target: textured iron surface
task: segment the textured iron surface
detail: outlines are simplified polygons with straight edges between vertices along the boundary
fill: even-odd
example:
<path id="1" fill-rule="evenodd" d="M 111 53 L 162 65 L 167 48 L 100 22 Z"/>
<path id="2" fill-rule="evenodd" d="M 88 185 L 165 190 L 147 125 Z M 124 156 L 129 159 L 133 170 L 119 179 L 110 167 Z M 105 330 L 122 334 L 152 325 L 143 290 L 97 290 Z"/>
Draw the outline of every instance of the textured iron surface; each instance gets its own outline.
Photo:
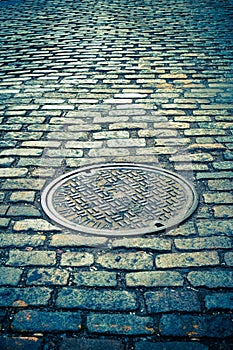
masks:
<path id="1" fill-rule="evenodd" d="M 101 164 L 82 168 L 61 176 L 49 184 L 42 193 L 42 206 L 47 215 L 57 223 L 67 228 L 77 231 L 100 235 L 136 235 L 160 231 L 175 226 L 188 217 L 195 209 L 197 205 L 197 197 L 194 189 L 186 180 L 174 173 L 150 166 L 122 163 L 115 164 Z"/>

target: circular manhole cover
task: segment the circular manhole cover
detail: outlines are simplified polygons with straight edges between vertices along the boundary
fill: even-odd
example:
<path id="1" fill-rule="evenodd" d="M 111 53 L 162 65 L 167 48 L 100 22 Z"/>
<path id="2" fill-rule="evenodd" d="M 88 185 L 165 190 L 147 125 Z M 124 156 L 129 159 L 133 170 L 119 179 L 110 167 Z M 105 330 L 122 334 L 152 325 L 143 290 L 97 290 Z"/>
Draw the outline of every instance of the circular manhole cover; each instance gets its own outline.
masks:
<path id="1" fill-rule="evenodd" d="M 197 196 L 193 187 L 183 178 L 176 174 L 169 171 L 150 166 L 124 163 L 102 164 L 84 167 L 58 177 L 45 188 L 42 194 L 42 206 L 47 215 L 55 222 L 67 228 L 77 231 L 91 234 L 108 236 L 137 235 L 159 231 L 175 226 L 190 216 L 197 206 Z"/>

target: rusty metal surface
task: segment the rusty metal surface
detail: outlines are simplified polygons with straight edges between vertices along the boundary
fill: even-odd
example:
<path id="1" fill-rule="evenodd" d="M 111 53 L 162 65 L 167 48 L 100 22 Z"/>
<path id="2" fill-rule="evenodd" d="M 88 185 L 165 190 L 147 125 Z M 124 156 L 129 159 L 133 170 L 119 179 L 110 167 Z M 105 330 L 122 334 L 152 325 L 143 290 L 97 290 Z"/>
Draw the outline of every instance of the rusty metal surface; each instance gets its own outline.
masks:
<path id="1" fill-rule="evenodd" d="M 98 235 L 118 236 L 127 235 L 137 235 L 164 230 L 177 225 L 191 215 L 197 205 L 197 196 L 193 186 L 180 176 L 169 171 L 150 166 L 124 163 L 102 164 L 82 168 L 61 176 L 53 181 L 43 190 L 41 203 L 44 210 L 49 217 L 58 224 L 75 231 Z"/>

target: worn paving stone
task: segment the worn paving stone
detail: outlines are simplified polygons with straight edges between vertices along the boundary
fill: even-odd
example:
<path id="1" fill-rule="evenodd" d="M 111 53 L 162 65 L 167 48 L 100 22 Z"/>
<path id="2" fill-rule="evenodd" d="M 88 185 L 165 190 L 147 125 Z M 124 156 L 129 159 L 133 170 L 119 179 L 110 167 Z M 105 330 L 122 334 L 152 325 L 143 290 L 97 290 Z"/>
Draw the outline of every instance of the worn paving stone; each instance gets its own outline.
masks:
<path id="1" fill-rule="evenodd" d="M 26 284 L 29 285 L 66 285 L 68 280 L 69 274 L 68 272 L 62 269 L 54 268 L 40 268 L 36 269 L 31 269 L 28 273 Z"/>
<path id="2" fill-rule="evenodd" d="M 4 168 L 0 169 L 0 178 L 6 178 L 19 177 L 23 177 L 28 173 L 28 169 L 26 168 L 13 168 L 15 169 L 7 168 Z"/>
<path id="3" fill-rule="evenodd" d="M 40 350 L 42 342 L 42 338 L 41 338 L 34 336 L 29 336 L 27 337 L 23 336 L 21 337 L 0 337 L 0 347 L 5 350 L 10 350 L 14 349 L 19 350 L 29 350 L 27 349 L 36 350 Z"/>
<path id="4" fill-rule="evenodd" d="M 224 258 L 225 263 L 229 266 L 233 266 L 233 253 L 232 251 L 230 252 L 225 253 Z"/>
<path id="5" fill-rule="evenodd" d="M 218 252 L 213 251 L 211 252 L 206 252 L 178 253 L 170 254 L 158 255 L 156 258 L 156 266 L 159 268 L 165 268 L 186 267 L 207 266 L 214 266 L 219 264 L 219 257 L 217 253 Z"/>
<path id="6" fill-rule="evenodd" d="M 44 332 L 44 331 L 48 332 L 55 331 L 76 331 L 80 330 L 81 326 L 81 315 L 77 312 L 48 312 L 38 311 L 22 310 L 15 315 L 11 326 L 13 331 L 23 332 L 27 331 L 34 332 L 40 331 Z"/>
<path id="7" fill-rule="evenodd" d="M 79 349 L 86 350 L 93 350 L 91 349 L 100 350 L 124 350 L 124 346 L 122 342 L 120 340 L 108 339 L 83 339 L 67 338 L 62 341 L 60 348 L 62 350 L 75 350 Z"/>
<path id="8" fill-rule="evenodd" d="M 177 341 L 173 342 L 164 342 L 154 343 L 146 341 L 142 341 L 144 342 L 139 342 L 135 344 L 135 350 L 185 350 L 208 350 L 208 348 L 206 345 L 198 343 L 199 342 L 189 342 L 191 341 L 185 342 L 181 342 Z"/>
<path id="9" fill-rule="evenodd" d="M 137 272 L 127 273 L 126 276 L 126 285 L 130 287 L 136 287 L 140 286 L 147 287 L 156 287 L 183 286 L 184 280 L 182 276 L 179 272 L 173 271 L 175 272 L 167 271 L 144 271 L 142 272 Z"/>
<path id="10" fill-rule="evenodd" d="M 149 314 L 169 312 L 174 311 L 193 312 L 197 312 L 201 310 L 200 302 L 196 293 L 189 291 L 182 291 L 167 289 L 161 289 L 163 290 L 153 292 L 149 292 L 145 293 L 145 301 L 147 308 Z"/>
<path id="11" fill-rule="evenodd" d="M 223 220 L 201 220 L 197 222 L 198 232 L 200 236 L 208 236 L 221 235 L 232 236 L 233 228 L 233 221 L 231 220 L 227 220 L 221 219 Z"/>
<path id="12" fill-rule="evenodd" d="M 120 311 L 135 310 L 137 307 L 136 298 L 135 294 L 125 291 L 119 291 L 109 290 L 111 291 L 103 290 L 104 291 L 96 290 L 89 290 L 69 288 L 63 288 L 63 290 L 58 293 L 58 297 L 56 303 L 57 307 L 66 308 L 76 308 L 90 310 L 105 310 Z"/>
<path id="13" fill-rule="evenodd" d="M 40 288 L 34 289 L 33 287 L 27 288 L 6 288 L 0 287 L 0 306 L 3 307 L 19 307 L 36 306 L 47 305 L 51 295 L 51 289 L 47 288 Z"/>
<path id="14" fill-rule="evenodd" d="M 233 329 L 232 325 L 233 321 L 230 315 L 223 315 L 205 316 L 201 317 L 199 316 L 177 315 L 163 315 L 160 321 L 160 330 L 161 334 L 165 336 L 187 337 L 197 337 L 224 338 L 232 336 Z"/>
<path id="15" fill-rule="evenodd" d="M 233 302 L 232 304 L 233 298 L 233 293 L 213 293 L 215 294 L 207 295 L 206 295 L 204 300 L 206 309 L 209 310 L 232 310 L 233 308 Z"/>
<path id="16" fill-rule="evenodd" d="M 83 252 L 67 252 L 62 254 L 61 263 L 60 261 L 61 266 L 91 266 L 94 262 L 94 255 L 87 252 L 81 253 Z"/>
<path id="17" fill-rule="evenodd" d="M 8 227 L 9 223 L 10 223 L 10 219 L 6 218 L 0 218 L 0 226 L 1 228 L 5 228 Z M 3 238 L 1 234 L 1 236 L 0 241 L 1 243 Z"/>
<path id="18" fill-rule="evenodd" d="M 118 239 L 113 241 L 112 246 L 114 248 L 118 247 L 129 248 L 141 248 L 139 249 L 148 248 L 157 251 L 170 251 L 171 249 L 171 241 L 165 239 L 159 238 L 151 238 L 147 237 L 149 238 L 128 238 Z"/>
<path id="19" fill-rule="evenodd" d="M 10 197 L 10 201 L 14 203 L 22 202 L 33 203 L 35 198 L 35 191 L 21 191 L 19 192 L 13 192 Z"/>
<path id="20" fill-rule="evenodd" d="M 93 314 L 88 315 L 87 321 L 87 325 L 89 332 L 94 333 L 122 334 L 129 335 L 146 335 L 153 334 L 154 332 L 152 318 L 150 317 L 143 317 L 137 316 L 133 314 L 129 315 L 128 314 L 124 315 L 118 314 Z"/>
<path id="21" fill-rule="evenodd" d="M 221 248 L 222 249 L 231 249 L 232 245 L 231 239 L 227 237 L 218 236 L 214 236 L 214 237 L 193 238 L 179 239 L 175 239 L 174 242 L 177 249 L 182 250 L 200 250 L 211 249 L 209 250 Z"/>
<path id="22" fill-rule="evenodd" d="M 40 211 L 33 206 L 32 206 L 28 204 L 24 206 L 16 205 L 11 205 L 8 210 L 6 215 L 12 217 L 41 217 L 41 215 Z"/>
<path id="23" fill-rule="evenodd" d="M 221 218 L 225 219 L 228 218 L 232 218 L 233 216 L 233 206 L 230 204 L 226 205 L 220 205 L 213 207 L 214 215 L 216 218 Z"/>
<path id="24" fill-rule="evenodd" d="M 45 183 L 45 181 L 41 179 L 36 179 L 36 178 L 34 179 L 8 179 L 3 183 L 2 188 L 3 189 L 10 190 L 14 189 L 21 190 L 41 190 Z"/>
<path id="25" fill-rule="evenodd" d="M 20 220 L 15 222 L 13 228 L 13 230 L 18 232 L 22 231 L 26 231 L 30 230 L 35 231 L 46 231 L 44 232 L 51 231 L 61 231 L 61 229 L 56 226 L 51 224 L 47 221 L 43 219 L 23 219 L 25 220 Z"/>
<path id="26" fill-rule="evenodd" d="M 96 263 L 103 267 L 111 269 L 116 269 L 137 270 L 145 270 L 152 269 L 153 265 L 153 256 L 145 252 L 141 251 L 134 253 L 107 253 L 101 256 L 97 256 Z"/>
<path id="27" fill-rule="evenodd" d="M 55 265 L 56 261 L 56 254 L 55 252 L 43 251 L 26 251 L 14 250 L 10 250 L 9 254 L 9 258 L 6 264 L 10 266 L 22 266 L 41 265 L 50 266 Z"/>
<path id="28" fill-rule="evenodd" d="M 76 234 L 67 233 L 65 234 L 62 233 L 58 234 L 54 234 L 51 239 L 50 246 L 57 247 L 85 247 L 92 247 L 104 245 L 107 241 L 107 238 L 103 237 L 93 237 L 80 235 Z M 51 229 L 55 227 L 51 225 Z"/>
<path id="29" fill-rule="evenodd" d="M 7 267 L 1 266 L 0 269 L 0 285 L 9 285 L 16 286 L 19 282 L 23 271 L 21 270 L 23 269 L 19 269 L 12 267 Z"/>
<path id="30" fill-rule="evenodd" d="M 195 271 L 189 272 L 187 278 L 193 287 L 204 286 L 210 288 L 232 288 L 233 284 L 233 278 L 232 280 L 233 275 L 232 271 L 226 270 L 214 270 L 214 269 L 210 271 Z"/>
<path id="31" fill-rule="evenodd" d="M 17 247 L 23 247 L 30 246 L 35 247 L 43 245 L 46 239 L 46 236 L 44 235 L 35 234 L 31 235 L 27 234 L 12 234 L 0 233 L 0 247 L 3 248 L 12 246 Z M 7 223 L 6 227 L 8 226 L 9 220 L 7 220 Z M 1 222 L 0 225 L 1 227 Z"/>
<path id="32" fill-rule="evenodd" d="M 116 273 L 103 271 L 89 271 L 81 272 L 82 271 L 73 274 L 73 283 L 78 286 L 103 287 L 113 287 L 117 286 L 117 277 Z"/>

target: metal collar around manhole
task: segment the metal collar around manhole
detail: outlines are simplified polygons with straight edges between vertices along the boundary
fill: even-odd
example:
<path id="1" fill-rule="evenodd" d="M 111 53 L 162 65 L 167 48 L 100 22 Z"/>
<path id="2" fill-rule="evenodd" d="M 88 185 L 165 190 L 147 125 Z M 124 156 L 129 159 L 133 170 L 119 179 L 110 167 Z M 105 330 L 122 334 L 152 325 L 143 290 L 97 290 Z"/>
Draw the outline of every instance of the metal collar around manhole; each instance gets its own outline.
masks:
<path id="1" fill-rule="evenodd" d="M 46 214 L 55 222 L 71 230 L 102 236 L 132 236 L 161 231 L 175 226 L 190 216 L 197 207 L 197 195 L 192 185 L 185 178 L 166 170 L 147 165 L 124 163 L 115 163 L 113 164 L 101 164 L 84 167 L 61 176 L 50 183 L 42 193 L 41 204 Z"/>

